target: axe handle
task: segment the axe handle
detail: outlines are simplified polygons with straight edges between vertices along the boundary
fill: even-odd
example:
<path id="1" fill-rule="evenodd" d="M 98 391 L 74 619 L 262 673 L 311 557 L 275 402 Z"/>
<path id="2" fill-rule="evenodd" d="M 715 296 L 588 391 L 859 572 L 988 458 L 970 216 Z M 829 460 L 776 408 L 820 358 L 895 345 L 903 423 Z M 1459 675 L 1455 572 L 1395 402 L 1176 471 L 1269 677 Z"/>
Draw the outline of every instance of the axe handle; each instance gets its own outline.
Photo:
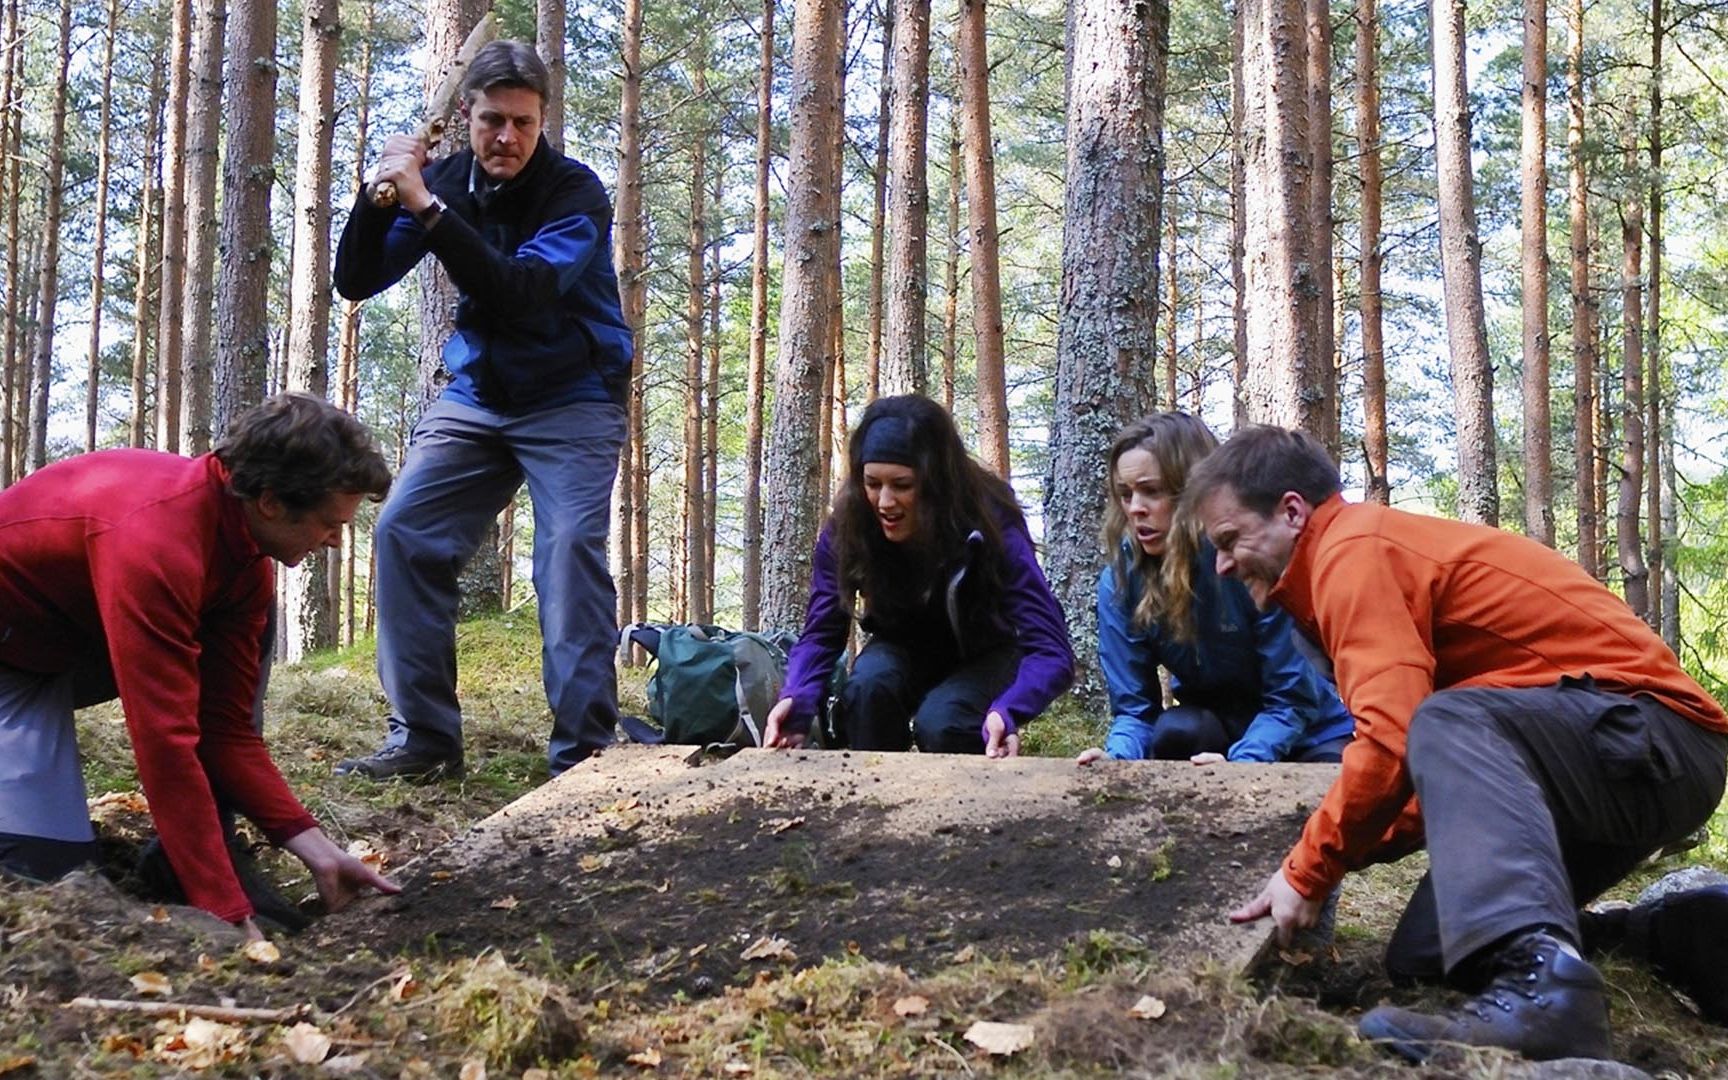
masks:
<path id="1" fill-rule="evenodd" d="M 497 37 L 496 21 L 489 10 L 472 28 L 432 94 L 426 119 L 416 134 L 429 150 L 441 141 L 469 66 L 480 49 Z M 388 208 L 397 205 L 398 195 L 395 185 L 387 180 L 368 186 L 367 194 L 369 200 L 375 207 Z"/>

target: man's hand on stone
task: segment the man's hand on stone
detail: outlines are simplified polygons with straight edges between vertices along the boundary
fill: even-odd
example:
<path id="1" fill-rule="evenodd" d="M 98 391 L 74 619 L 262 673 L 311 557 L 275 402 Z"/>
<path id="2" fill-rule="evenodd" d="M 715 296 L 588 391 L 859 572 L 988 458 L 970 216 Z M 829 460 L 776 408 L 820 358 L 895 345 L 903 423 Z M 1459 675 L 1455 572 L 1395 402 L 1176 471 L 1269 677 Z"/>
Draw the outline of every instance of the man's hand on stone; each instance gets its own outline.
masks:
<path id="1" fill-rule="evenodd" d="M 1297 931 L 1316 926 L 1324 901 L 1309 900 L 1288 883 L 1281 868 L 1270 877 L 1260 894 L 1246 904 L 1229 913 L 1230 921 L 1238 923 L 1249 922 L 1271 916 L 1275 922 L 1277 939 L 1281 947 L 1288 947 Z"/>

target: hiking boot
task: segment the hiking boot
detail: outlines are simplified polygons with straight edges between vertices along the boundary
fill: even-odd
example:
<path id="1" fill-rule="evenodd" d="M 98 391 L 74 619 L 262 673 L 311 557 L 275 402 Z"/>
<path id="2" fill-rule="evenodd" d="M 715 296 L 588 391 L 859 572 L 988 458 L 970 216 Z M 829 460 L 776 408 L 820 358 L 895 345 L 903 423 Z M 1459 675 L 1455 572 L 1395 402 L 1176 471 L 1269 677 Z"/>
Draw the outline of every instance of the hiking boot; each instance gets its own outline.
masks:
<path id="1" fill-rule="evenodd" d="M 1606 1059 L 1611 1055 L 1603 979 L 1593 966 L 1564 952 L 1560 940 L 1539 929 L 1522 934 L 1500 949 L 1490 962 L 1492 980 L 1483 992 L 1448 1014 L 1435 1014 L 1384 1005 L 1365 1014 L 1358 1025 L 1362 1037 L 1385 1043 L 1389 1049 L 1412 1062 L 1423 1063 L 1446 1044 L 1505 1048 L 1537 1061 L 1564 1058 Z"/>
<path id="2" fill-rule="evenodd" d="M 1580 925 L 1587 949 L 1612 949 L 1621 955 L 1648 962 L 1655 972 L 1692 999 L 1704 1015 L 1719 1023 L 1728 1023 L 1728 885 L 1717 884 L 1663 895 L 1628 906 L 1580 913 Z"/>
<path id="3" fill-rule="evenodd" d="M 265 876 L 250 848 L 236 838 L 227 845 L 237 879 L 254 910 L 255 917 L 267 927 L 274 927 L 288 934 L 297 934 L 311 924 L 313 918 L 280 893 Z M 153 838 L 139 853 L 132 873 L 141 890 L 154 899 L 183 904 L 187 898 L 158 838 Z"/>
<path id="4" fill-rule="evenodd" d="M 461 778 L 464 774 L 464 764 L 460 755 L 436 754 L 411 749 L 402 744 L 401 746 L 387 746 L 368 756 L 346 759 L 336 765 L 333 771 L 338 776 L 358 776 L 373 780 L 404 779 L 420 783 Z"/>

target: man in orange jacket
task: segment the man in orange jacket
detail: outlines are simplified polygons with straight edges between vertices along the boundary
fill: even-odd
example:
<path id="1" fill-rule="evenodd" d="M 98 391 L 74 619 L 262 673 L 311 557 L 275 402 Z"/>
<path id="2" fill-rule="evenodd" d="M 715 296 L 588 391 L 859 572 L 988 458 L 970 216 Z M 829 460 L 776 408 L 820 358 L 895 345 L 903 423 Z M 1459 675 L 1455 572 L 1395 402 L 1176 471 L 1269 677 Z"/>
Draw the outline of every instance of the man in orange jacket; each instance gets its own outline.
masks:
<path id="1" fill-rule="evenodd" d="M 1239 578 L 1262 608 L 1278 603 L 1331 661 L 1342 698 L 1358 723 L 1338 778 L 1261 894 L 1231 915 L 1238 922 L 1272 916 L 1281 940 L 1309 924 L 1346 872 L 1427 844 L 1431 864 L 1394 933 L 1386 959 L 1393 976 L 1440 979 L 1487 988 L 1456 1012 L 1437 1015 L 1383 1006 L 1363 1016 L 1361 1031 L 1413 1060 L 1425 1060 L 1442 1042 L 1502 1046 L 1535 1058 L 1609 1055 L 1603 981 L 1579 953 L 1578 907 L 1622 878 L 1652 851 L 1702 825 L 1722 797 L 1728 746 L 1728 716 L 1681 668 L 1674 654 L 1623 602 L 1567 558 L 1532 540 L 1495 529 L 1342 500 L 1338 470 L 1321 446 L 1306 436 L 1270 426 L 1242 430 L 1198 468 L 1185 489 L 1182 509 L 1202 526 L 1217 549 L 1217 571 Z"/>

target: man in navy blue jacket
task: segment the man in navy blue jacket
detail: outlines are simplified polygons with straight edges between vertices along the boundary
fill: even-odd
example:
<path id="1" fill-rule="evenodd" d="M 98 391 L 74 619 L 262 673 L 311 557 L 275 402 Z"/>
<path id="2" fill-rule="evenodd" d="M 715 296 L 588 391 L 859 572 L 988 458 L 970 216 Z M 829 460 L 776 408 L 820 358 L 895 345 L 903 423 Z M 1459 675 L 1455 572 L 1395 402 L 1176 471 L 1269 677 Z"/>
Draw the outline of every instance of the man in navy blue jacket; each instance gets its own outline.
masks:
<path id="1" fill-rule="evenodd" d="M 404 468 L 380 516 L 377 534 L 378 669 L 392 708 L 386 742 L 376 754 L 340 762 L 336 772 L 368 777 L 433 779 L 462 773 L 463 753 L 453 637 L 459 598 L 457 574 L 525 479 L 536 511 L 533 579 L 540 601 L 544 685 L 555 718 L 548 757 L 554 776 L 612 741 L 617 715 L 614 667 L 615 591 L 607 560 L 610 497 L 625 429 L 624 401 L 633 347 L 610 260 L 611 206 L 593 171 L 553 149 L 541 135 L 549 84 L 547 69 L 530 45 L 499 40 L 478 52 L 463 83 L 462 108 L 470 133 L 470 148 L 429 164 L 424 140 L 404 133 L 388 138 L 368 189 L 356 199 L 336 256 L 334 285 L 347 299 L 365 299 L 393 285 L 431 251 L 461 293 L 454 329 L 442 352 L 449 381 L 418 423 Z M 369 189 L 387 181 L 396 187 L 396 206 L 374 206 Z"/>

